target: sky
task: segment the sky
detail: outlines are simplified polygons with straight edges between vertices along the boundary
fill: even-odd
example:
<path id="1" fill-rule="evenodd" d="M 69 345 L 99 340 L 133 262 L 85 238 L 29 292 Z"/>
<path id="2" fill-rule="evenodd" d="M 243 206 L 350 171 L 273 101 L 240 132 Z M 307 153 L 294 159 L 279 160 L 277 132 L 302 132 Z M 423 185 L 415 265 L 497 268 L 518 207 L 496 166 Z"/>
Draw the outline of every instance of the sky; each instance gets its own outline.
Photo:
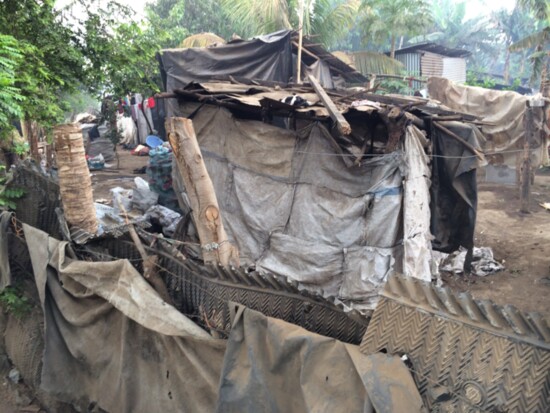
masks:
<path id="1" fill-rule="evenodd" d="M 468 19 L 482 15 L 488 15 L 492 12 L 504 8 L 511 10 L 515 5 L 517 0 L 466 0 L 467 7 L 466 18 Z M 144 10 L 146 3 L 155 0 L 117 0 L 121 3 L 130 7 L 135 10 L 136 14 L 134 17 L 138 21 L 144 14 Z M 57 3 L 58 7 L 62 7 L 72 2 L 72 0 L 58 0 Z"/>

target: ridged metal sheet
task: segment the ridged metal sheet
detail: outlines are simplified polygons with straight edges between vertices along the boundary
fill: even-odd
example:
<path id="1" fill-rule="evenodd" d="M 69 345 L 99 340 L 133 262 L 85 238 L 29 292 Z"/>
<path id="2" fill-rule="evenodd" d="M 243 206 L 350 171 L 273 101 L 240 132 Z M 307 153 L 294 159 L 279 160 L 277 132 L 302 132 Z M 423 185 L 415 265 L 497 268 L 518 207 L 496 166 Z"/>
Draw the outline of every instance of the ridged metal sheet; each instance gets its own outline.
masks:
<path id="1" fill-rule="evenodd" d="M 354 310 L 346 312 L 342 306 L 320 296 L 298 288 L 298 283 L 289 281 L 283 277 L 267 274 L 260 274 L 254 271 L 247 272 L 244 268 L 225 269 L 221 267 L 206 266 L 190 259 L 182 260 L 160 253 L 159 268 L 168 288 L 169 293 L 176 307 L 184 314 L 190 317 L 203 327 L 227 334 L 231 329 L 228 301 L 232 301 L 262 313 L 267 316 L 281 319 L 300 326 L 310 331 L 349 343 L 359 344 L 367 328 L 369 318 Z M 100 246 L 111 256 L 130 259 L 137 269 L 141 270 L 138 253 L 133 243 L 119 239 L 98 241 L 94 243 L 96 252 Z"/>
<path id="2" fill-rule="evenodd" d="M 456 295 L 446 288 L 437 288 L 430 284 L 418 280 L 397 276 L 389 280 L 376 309 L 360 347 L 363 353 L 368 354 L 378 351 L 386 351 L 391 354 L 407 354 L 412 364 L 413 375 L 428 409 L 434 412 L 550 412 L 550 330 L 546 321 L 538 314 L 523 314 L 511 306 L 499 307 L 488 301 L 477 301 L 465 293 Z"/>
<path id="3" fill-rule="evenodd" d="M 437 77 L 441 77 L 443 73 L 443 56 L 428 52 L 423 52 L 421 56 L 421 72 L 422 76 L 427 77 L 431 77 L 435 76 Z"/>
<path id="4" fill-rule="evenodd" d="M 231 330 L 228 302 L 233 301 L 271 317 L 281 319 L 300 326 L 310 331 L 356 345 L 360 343 L 369 322 L 368 318 L 355 311 L 345 312 L 343 308 L 319 296 L 298 289 L 298 285 L 283 278 L 271 275 L 259 274 L 254 271 L 246 273 L 242 268 L 223 269 L 222 267 L 206 267 L 190 260 L 180 262 L 173 259 L 163 259 L 162 264 L 166 270 L 164 276 L 170 293 L 179 310 L 186 314 L 197 315 L 197 321 L 205 326 L 225 332 Z"/>

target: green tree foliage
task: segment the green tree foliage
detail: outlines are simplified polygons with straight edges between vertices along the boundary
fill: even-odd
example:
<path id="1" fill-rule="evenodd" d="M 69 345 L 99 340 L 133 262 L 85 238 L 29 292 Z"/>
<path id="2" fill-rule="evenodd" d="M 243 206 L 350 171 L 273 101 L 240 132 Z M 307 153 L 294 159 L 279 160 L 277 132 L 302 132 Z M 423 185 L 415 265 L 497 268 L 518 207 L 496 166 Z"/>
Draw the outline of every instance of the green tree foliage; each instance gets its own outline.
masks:
<path id="1" fill-rule="evenodd" d="M 432 18 L 429 3 L 425 0 L 364 0 L 361 8 L 360 27 L 366 28 L 363 34 L 363 39 L 366 44 L 371 42 L 381 44 L 390 44 L 390 57 L 394 57 L 397 41 L 400 37 L 417 35 L 427 29 L 432 22 Z"/>
<path id="2" fill-rule="evenodd" d="M 108 93 L 123 94 L 129 91 L 139 91 L 145 94 L 158 89 L 158 67 L 154 56 L 164 35 L 163 31 L 130 20 L 132 11 L 114 1 L 76 0 L 64 9 L 55 9 L 53 0 L 1 0 L 0 5 L 0 80 L 2 87 L 0 94 L 0 129 L 6 131 L 6 125 L 18 118 L 35 121 L 46 127 L 61 122 L 71 102 L 66 97 L 82 91 L 93 92 L 97 97 Z"/>
<path id="3" fill-rule="evenodd" d="M 22 116 L 23 112 L 21 105 L 24 103 L 24 97 L 20 94 L 20 90 L 15 85 L 17 77 L 17 69 L 20 65 L 23 59 L 23 54 L 16 39 L 10 36 L 0 34 L 0 135 L 6 134 L 11 127 L 10 122 L 12 118 L 18 118 Z"/>
<path id="4" fill-rule="evenodd" d="M 352 27 L 360 6 L 359 0 L 221 0 L 222 5 L 229 19 L 233 24 L 238 34 L 247 37 L 272 32 L 283 29 L 299 28 L 299 1 L 304 1 L 304 16 L 303 31 L 305 35 L 316 34 L 319 42 L 329 46 L 345 36 Z"/>
<path id="5" fill-rule="evenodd" d="M 162 45 L 164 47 L 178 47 L 187 36 L 200 33 L 208 32 L 213 33 L 227 39 L 232 35 L 233 31 L 218 1 L 214 0 L 157 0 L 146 5 L 146 13 L 152 27 L 162 30 L 166 33 Z"/>

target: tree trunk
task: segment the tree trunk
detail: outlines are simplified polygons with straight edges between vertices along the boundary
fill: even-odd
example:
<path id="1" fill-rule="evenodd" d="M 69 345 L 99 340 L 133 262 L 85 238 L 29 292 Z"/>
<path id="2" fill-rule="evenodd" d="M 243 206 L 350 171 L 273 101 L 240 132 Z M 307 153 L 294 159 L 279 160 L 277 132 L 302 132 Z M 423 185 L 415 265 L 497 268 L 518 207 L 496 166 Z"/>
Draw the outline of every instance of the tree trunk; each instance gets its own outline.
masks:
<path id="1" fill-rule="evenodd" d="M 205 166 L 192 123 L 191 119 L 173 117 L 166 120 L 166 128 L 176 161 L 186 189 L 191 205 L 193 216 L 201 244 L 203 259 L 206 263 L 219 263 L 225 267 L 232 265 L 239 266 L 237 248 L 230 244 L 223 226 L 221 215 L 211 179 Z"/>
<path id="2" fill-rule="evenodd" d="M 391 58 L 395 58 L 395 51 L 396 39 L 394 35 L 392 35 L 391 38 L 391 47 L 390 56 Z"/>
<path id="3" fill-rule="evenodd" d="M 509 83 L 509 76 L 510 62 L 510 58 L 511 54 L 507 46 L 506 49 L 506 54 L 504 67 L 503 71 L 504 83 L 507 84 Z"/>
<path id="4" fill-rule="evenodd" d="M 82 132 L 79 127 L 72 124 L 56 126 L 54 132 L 55 147 L 59 178 L 60 191 L 64 213 L 68 223 L 89 233 L 93 234 L 97 233 L 98 225 L 94 204 L 91 180 L 84 149 Z"/>

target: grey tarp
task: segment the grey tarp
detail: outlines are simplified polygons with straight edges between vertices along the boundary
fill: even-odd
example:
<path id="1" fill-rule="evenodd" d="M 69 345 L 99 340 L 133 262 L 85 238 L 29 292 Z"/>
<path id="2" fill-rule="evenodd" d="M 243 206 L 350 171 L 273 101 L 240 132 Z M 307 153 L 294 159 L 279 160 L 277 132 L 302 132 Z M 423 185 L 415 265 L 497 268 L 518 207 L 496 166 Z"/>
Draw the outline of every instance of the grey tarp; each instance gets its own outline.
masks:
<path id="1" fill-rule="evenodd" d="M 165 304 L 127 260 L 104 262 L 81 261 L 69 258 L 69 248 L 66 242 L 61 242 L 34 228 L 24 225 L 24 232 L 31 256 L 37 286 L 45 317 L 45 344 L 41 387 L 57 398 L 73 403 L 83 411 L 96 411 L 95 405 L 111 413 L 188 412 L 282 412 L 297 413 L 338 411 L 371 413 L 374 407 L 377 412 L 420 412 L 422 404 L 411 375 L 399 358 L 378 354 L 368 356 L 360 353 L 358 347 L 312 333 L 294 325 L 230 304 L 235 313 L 233 327 L 228 341 L 214 339 L 171 306 Z"/>
<path id="2" fill-rule="evenodd" d="M 526 102 L 531 98 L 512 91 L 500 91 L 456 84 L 449 80 L 443 78 L 433 77 L 428 80 L 428 89 L 430 97 L 439 101 L 451 109 L 472 114 L 481 118 L 490 124 L 482 125 L 482 130 L 487 139 L 483 149 L 489 152 L 494 152 L 498 154 L 491 158 L 493 163 L 501 164 L 503 163 L 511 167 L 516 167 L 516 155 L 522 156 L 522 151 L 525 133 L 524 120 Z M 534 108 L 535 133 L 532 156 L 535 165 L 548 164 L 548 154 L 547 150 L 548 144 L 544 128 L 542 108 Z"/>
<path id="3" fill-rule="evenodd" d="M 379 353 L 367 356 L 359 352 L 358 346 L 346 344 L 330 338 L 311 333 L 297 326 L 275 319 L 266 317 L 260 313 L 230 303 L 235 312 L 232 330 L 225 354 L 217 413 L 245 413 L 268 412 L 272 413 L 303 412 L 390 413 L 416 413 L 422 411 L 422 401 L 410 372 L 398 357 Z"/>
<path id="4" fill-rule="evenodd" d="M 379 290 L 390 274 L 403 271 L 403 181 L 408 169 L 404 151 L 400 150 L 364 161 L 360 166 L 347 166 L 331 136 L 321 123 L 313 123 L 297 132 L 260 122 L 235 119 L 227 109 L 204 106 L 192 117 L 196 133 L 221 208 L 224 225 L 231 242 L 238 246 L 242 264 L 255 264 L 261 269 L 299 281 L 305 288 L 335 297 L 357 308 L 374 308 Z M 409 243 L 429 239 L 429 211 L 410 209 L 407 215 L 413 222 L 407 227 Z M 429 279 L 429 251 L 423 249 L 417 253 L 410 249 L 408 273 L 419 278 Z M 418 197 L 426 197 L 422 202 L 427 205 L 427 178 L 422 175 L 411 175 L 409 197 L 412 202 L 418 202 Z M 423 148 L 410 143 L 411 159 L 426 163 L 426 158 L 415 153 Z M 196 109 L 195 105 L 181 107 L 179 114 L 184 117 Z M 417 129 L 408 129 L 409 143 L 419 139 Z"/>
<path id="5" fill-rule="evenodd" d="M 45 343 L 41 387 L 58 399 L 78 405 L 84 410 L 95 404 L 109 412 L 204 412 L 213 411 L 217 399 L 218 385 L 225 346 L 224 341 L 214 339 L 174 308 L 164 303 L 128 261 L 92 262 L 73 260 L 66 256 L 66 243 L 51 238 L 45 233 L 25 225 L 24 229 L 45 318 Z"/>
<path id="6" fill-rule="evenodd" d="M 316 123 L 296 132 L 260 122 L 235 119 L 227 109 L 205 106 L 198 111 L 193 119 L 196 134 L 221 208 L 224 225 L 230 239 L 239 248 L 242 264 L 255 264 L 261 269 L 297 280 L 305 287 L 329 296 L 336 296 L 359 308 L 374 308 L 378 292 L 390 273 L 402 271 L 403 249 L 403 180 L 406 169 L 404 152 L 400 150 L 365 161 L 359 166 L 348 167 L 339 153 L 338 147 L 322 124 Z M 181 107 L 180 115 L 187 115 L 195 109 L 194 105 L 188 108 Z"/>

